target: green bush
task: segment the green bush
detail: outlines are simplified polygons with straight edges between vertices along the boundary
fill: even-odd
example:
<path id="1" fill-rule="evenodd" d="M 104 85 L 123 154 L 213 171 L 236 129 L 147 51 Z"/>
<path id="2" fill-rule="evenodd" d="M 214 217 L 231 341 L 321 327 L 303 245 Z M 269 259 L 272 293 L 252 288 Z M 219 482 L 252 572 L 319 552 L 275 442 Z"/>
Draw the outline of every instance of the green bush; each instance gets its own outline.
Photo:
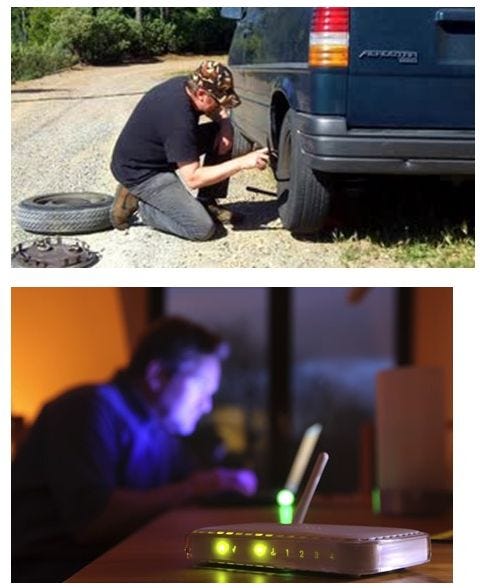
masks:
<path id="1" fill-rule="evenodd" d="M 74 64 L 76 60 L 72 54 L 59 45 L 40 45 L 34 43 L 26 45 L 20 44 L 12 44 L 11 57 L 11 77 L 12 81 L 19 80 L 26 80 L 44 76 L 64 68 L 69 67 Z"/>
<path id="2" fill-rule="evenodd" d="M 28 26 L 27 28 L 28 42 L 38 45 L 42 45 L 47 43 L 51 44 L 55 44 L 60 41 L 59 36 L 52 30 L 51 26 L 56 17 L 62 13 L 65 9 L 61 8 L 28 8 Z"/>
<path id="3" fill-rule="evenodd" d="M 229 44 L 234 31 L 235 23 L 221 17 L 218 8 L 199 8 L 197 9 L 177 9 L 172 15 L 172 20 L 176 26 L 176 34 L 169 50 L 176 52 L 183 53 L 189 52 L 200 53 L 222 52 L 228 50 Z"/>
<path id="4" fill-rule="evenodd" d="M 121 63 L 125 58 L 151 57 L 163 54 L 169 51 L 183 53 L 203 53 L 222 52 L 228 49 L 235 23 L 221 18 L 219 8 L 144 8 L 142 24 L 134 19 L 134 9 L 130 8 L 11 8 L 12 79 L 27 79 L 40 76 L 68 66 L 79 60 L 90 64 L 106 64 Z"/>
<path id="5" fill-rule="evenodd" d="M 176 30 L 175 24 L 171 23 L 165 23 L 161 18 L 155 19 L 145 19 L 142 24 L 141 31 L 141 41 L 139 47 L 132 47 L 132 54 L 145 57 L 154 57 L 165 53 L 170 50 L 175 38 Z"/>
<path id="6" fill-rule="evenodd" d="M 121 62 L 124 57 L 130 53 L 131 48 L 141 44 L 141 25 L 134 20 L 123 15 L 119 9 L 110 8 L 104 9 L 99 9 L 95 17 L 90 8 L 73 8 L 62 12 L 54 22 L 52 26 L 58 33 L 67 47 L 77 55 L 81 61 L 93 64 L 109 64 Z"/>
<path id="7" fill-rule="evenodd" d="M 94 17 L 90 8 L 72 8 L 63 11 L 55 18 L 51 25 L 52 33 L 58 36 L 65 47 L 81 59 L 86 52 L 93 25 Z"/>

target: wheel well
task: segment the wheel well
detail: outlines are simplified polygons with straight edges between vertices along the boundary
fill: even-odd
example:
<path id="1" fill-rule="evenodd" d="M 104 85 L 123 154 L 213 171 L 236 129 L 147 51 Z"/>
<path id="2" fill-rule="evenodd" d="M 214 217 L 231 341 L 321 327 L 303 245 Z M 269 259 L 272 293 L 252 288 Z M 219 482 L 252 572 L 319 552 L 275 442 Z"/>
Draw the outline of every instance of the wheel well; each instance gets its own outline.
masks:
<path id="1" fill-rule="evenodd" d="M 278 92 L 273 95 L 270 112 L 271 122 L 271 131 L 270 135 L 274 149 L 278 149 L 281 128 L 285 117 L 290 107 L 287 99 L 283 93 Z"/>

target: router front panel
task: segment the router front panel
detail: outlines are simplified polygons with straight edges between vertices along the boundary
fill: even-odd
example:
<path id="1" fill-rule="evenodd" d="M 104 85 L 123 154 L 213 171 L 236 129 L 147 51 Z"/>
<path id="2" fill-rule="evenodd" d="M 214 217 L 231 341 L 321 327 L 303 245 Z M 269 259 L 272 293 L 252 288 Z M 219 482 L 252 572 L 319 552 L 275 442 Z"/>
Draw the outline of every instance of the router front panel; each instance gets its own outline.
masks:
<path id="1" fill-rule="evenodd" d="M 263 567 L 272 569 L 299 570 L 352 575 L 367 575 L 424 563 L 430 559 L 430 542 L 428 534 L 407 529 L 400 529 L 336 525 L 281 525 L 273 524 L 251 525 L 253 524 L 197 529 L 187 537 L 186 556 L 196 564 L 209 564 L 233 566 Z"/>

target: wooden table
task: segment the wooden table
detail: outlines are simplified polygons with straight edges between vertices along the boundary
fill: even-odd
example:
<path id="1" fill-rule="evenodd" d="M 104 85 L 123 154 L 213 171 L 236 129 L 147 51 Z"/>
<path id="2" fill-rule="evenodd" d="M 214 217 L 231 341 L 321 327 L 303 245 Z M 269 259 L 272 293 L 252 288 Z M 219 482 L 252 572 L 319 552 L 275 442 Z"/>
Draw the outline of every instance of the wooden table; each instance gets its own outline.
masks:
<path id="1" fill-rule="evenodd" d="M 306 572 L 278 572 L 208 567 L 194 567 L 186 558 L 184 550 L 185 536 L 194 529 L 206 526 L 250 522 L 277 522 L 277 513 L 274 507 L 189 508 L 169 512 L 159 517 L 108 551 L 70 578 L 70 582 L 291 582 L 453 582 L 453 548 L 451 542 L 432 542 L 432 561 L 423 565 L 373 576 L 349 578 Z M 320 508 L 312 508 L 305 522 L 316 523 L 367 525 L 410 528 L 435 534 L 452 528 L 452 521 L 450 516 L 432 518 L 373 515 L 367 506 L 322 503 Z"/>

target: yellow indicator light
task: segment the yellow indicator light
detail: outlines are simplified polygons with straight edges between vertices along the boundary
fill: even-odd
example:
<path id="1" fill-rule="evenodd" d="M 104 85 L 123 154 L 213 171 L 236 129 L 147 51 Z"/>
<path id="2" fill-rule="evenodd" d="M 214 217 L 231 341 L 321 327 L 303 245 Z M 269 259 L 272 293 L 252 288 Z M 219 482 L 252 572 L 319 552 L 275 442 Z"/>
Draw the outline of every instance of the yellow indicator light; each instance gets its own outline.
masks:
<path id="1" fill-rule="evenodd" d="M 264 542 L 255 542 L 252 547 L 252 551 L 255 557 L 259 558 L 263 558 L 267 555 L 268 547 L 266 543 Z"/>
<path id="2" fill-rule="evenodd" d="M 230 541 L 229 541 L 225 539 L 219 539 L 214 542 L 213 548 L 214 552 L 217 556 L 225 556 L 229 554 L 231 546 Z"/>

